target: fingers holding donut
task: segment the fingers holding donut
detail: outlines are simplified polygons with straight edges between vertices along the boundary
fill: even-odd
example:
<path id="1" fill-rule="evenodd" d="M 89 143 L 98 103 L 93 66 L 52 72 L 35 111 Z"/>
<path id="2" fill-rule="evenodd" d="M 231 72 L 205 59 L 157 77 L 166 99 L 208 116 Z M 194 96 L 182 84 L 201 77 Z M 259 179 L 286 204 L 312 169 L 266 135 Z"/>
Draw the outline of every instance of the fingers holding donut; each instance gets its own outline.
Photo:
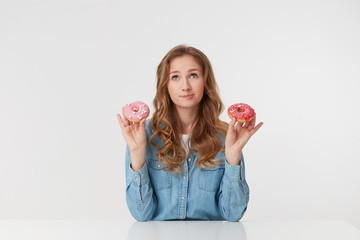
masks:
<path id="1" fill-rule="evenodd" d="M 235 132 L 236 132 L 237 123 L 239 123 L 235 120 L 237 119 L 232 119 L 230 123 L 229 124 L 228 130 L 227 132 L 227 136 L 228 136 L 233 140 L 235 138 L 236 138 Z"/>
<path id="2" fill-rule="evenodd" d="M 256 114 L 255 114 L 253 119 L 249 122 L 247 122 L 247 126 L 244 127 L 246 127 L 249 132 L 250 130 L 251 135 L 253 135 L 263 124 L 263 122 L 260 122 L 255 128 L 256 120 Z"/>
<path id="3" fill-rule="evenodd" d="M 126 131 L 132 131 L 136 130 L 135 131 L 139 129 L 139 126 L 142 121 L 144 126 L 145 124 L 145 119 L 143 119 L 140 121 L 129 121 L 127 117 L 126 118 L 125 107 L 123 107 L 122 110 L 123 116 L 124 128 L 125 128 L 129 127 L 128 128 L 127 130 L 123 129 Z M 143 128 L 145 127 L 143 126 L 142 126 Z"/>
<path id="4" fill-rule="evenodd" d="M 254 116 L 252 120 L 246 123 L 248 123 L 248 126 L 246 126 L 249 130 L 253 129 L 255 125 L 256 119 L 256 113 L 254 113 Z"/>
<path id="5" fill-rule="evenodd" d="M 122 111 L 124 122 L 125 125 L 128 126 L 130 125 L 130 122 L 127 118 L 124 111 L 125 107 L 124 108 L 123 106 Z"/>
<path id="6" fill-rule="evenodd" d="M 118 112 L 116 115 L 120 126 L 122 131 L 123 136 L 130 150 L 130 154 L 141 150 L 142 151 L 146 145 L 146 139 L 145 122 L 146 118 L 136 114 L 142 114 L 141 107 L 140 110 L 136 109 L 126 109 L 130 104 L 122 108 L 122 116 Z M 134 115 L 128 115 L 132 113 Z"/>
<path id="7" fill-rule="evenodd" d="M 262 122 L 255 126 L 256 122 L 256 114 L 253 108 L 248 105 L 249 104 L 241 103 L 231 105 L 228 109 L 228 114 L 231 119 L 235 119 L 237 121 L 235 125 L 234 126 L 234 130 L 235 128 L 238 132 L 240 129 L 245 129 L 249 131 L 250 131 L 254 130 L 252 134 L 253 134 L 261 127 L 263 123 Z"/>
<path id="8" fill-rule="evenodd" d="M 123 117 L 118 113 L 117 112 L 117 117 L 119 124 L 121 128 L 121 130 L 125 139 L 127 139 L 127 135 L 133 130 L 130 128 L 129 129 L 130 125 L 130 124 L 128 120 L 123 116 Z"/>
<path id="9" fill-rule="evenodd" d="M 250 131 L 251 135 L 255 134 L 258 130 L 263 124 L 263 122 L 260 122 L 257 126 Z"/>
<path id="10" fill-rule="evenodd" d="M 126 125 L 123 119 L 119 113 L 116 114 L 120 127 L 123 128 L 127 127 L 126 126 Z"/>

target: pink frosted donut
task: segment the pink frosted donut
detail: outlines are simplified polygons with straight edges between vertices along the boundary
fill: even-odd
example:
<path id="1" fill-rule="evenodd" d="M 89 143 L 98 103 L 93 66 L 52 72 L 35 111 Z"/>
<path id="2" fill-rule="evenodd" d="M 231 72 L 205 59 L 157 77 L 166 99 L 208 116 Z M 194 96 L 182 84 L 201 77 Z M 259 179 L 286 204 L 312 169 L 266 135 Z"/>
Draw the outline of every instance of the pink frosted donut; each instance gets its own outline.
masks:
<path id="1" fill-rule="evenodd" d="M 244 103 L 239 103 L 231 105 L 228 109 L 228 114 L 231 119 L 235 118 L 238 122 L 246 122 L 250 121 L 254 118 L 255 114 L 255 112 L 253 108 L 248 105 Z"/>
<path id="2" fill-rule="evenodd" d="M 149 115 L 150 111 L 149 107 L 144 103 L 139 101 L 138 101 L 128 104 L 124 107 L 124 115 L 129 121 L 134 122 L 138 122 L 142 120 L 144 118 L 146 119 Z"/>

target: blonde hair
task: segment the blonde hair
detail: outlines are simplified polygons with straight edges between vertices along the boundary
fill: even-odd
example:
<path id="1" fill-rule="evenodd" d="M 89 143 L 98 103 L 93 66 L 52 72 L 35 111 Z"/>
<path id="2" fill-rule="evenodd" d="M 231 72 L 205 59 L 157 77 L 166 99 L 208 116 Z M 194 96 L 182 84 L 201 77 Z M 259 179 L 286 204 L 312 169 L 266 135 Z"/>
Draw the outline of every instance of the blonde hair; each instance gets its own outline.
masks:
<path id="1" fill-rule="evenodd" d="M 189 55 L 193 57 L 202 68 L 205 83 L 204 94 L 200 104 L 197 120 L 194 127 L 195 131 L 192 132 L 190 141 L 192 149 L 201 156 L 197 161 L 197 165 L 203 168 L 208 168 L 220 163 L 219 159 L 214 159 L 215 155 L 220 151 L 224 151 L 220 138 L 225 137 L 228 124 L 218 119 L 223 110 L 224 106 L 219 96 L 218 89 L 210 62 L 204 53 L 193 47 L 183 45 L 179 45 L 170 50 L 161 61 L 157 69 L 157 92 L 153 102 L 155 110 L 149 125 L 153 128 L 154 132 L 150 138 L 150 143 L 158 149 L 157 156 L 159 160 L 164 162 L 167 166 L 166 170 L 173 170 L 177 172 L 181 172 L 181 167 L 186 159 L 185 149 L 181 145 L 180 133 L 178 131 L 180 123 L 177 117 L 174 105 L 171 99 L 167 88 L 167 84 L 169 80 L 169 70 L 171 61 L 176 58 L 185 55 Z M 164 144 L 163 148 L 159 146 L 152 141 L 156 136 L 160 137 Z"/>

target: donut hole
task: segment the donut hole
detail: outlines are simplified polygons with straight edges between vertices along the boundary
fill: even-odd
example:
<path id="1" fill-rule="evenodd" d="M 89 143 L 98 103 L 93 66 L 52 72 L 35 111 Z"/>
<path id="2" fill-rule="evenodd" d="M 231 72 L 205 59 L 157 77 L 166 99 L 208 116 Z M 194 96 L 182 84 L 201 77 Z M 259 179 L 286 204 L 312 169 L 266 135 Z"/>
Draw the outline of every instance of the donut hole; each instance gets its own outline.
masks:
<path id="1" fill-rule="evenodd" d="M 133 112 L 139 112 L 139 109 L 135 108 L 133 108 Z"/>
<path id="2" fill-rule="evenodd" d="M 238 107 L 237 110 L 238 113 L 240 113 L 244 112 L 242 108 L 240 107 Z"/>

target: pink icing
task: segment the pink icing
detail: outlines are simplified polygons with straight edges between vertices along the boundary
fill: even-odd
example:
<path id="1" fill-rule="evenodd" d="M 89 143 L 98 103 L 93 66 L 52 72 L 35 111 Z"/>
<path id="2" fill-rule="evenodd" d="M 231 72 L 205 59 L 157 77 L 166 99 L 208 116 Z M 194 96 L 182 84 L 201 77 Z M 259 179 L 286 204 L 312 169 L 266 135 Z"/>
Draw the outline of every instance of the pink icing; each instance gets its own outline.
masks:
<path id="1" fill-rule="evenodd" d="M 239 103 L 231 105 L 228 109 L 228 114 L 234 118 L 238 119 L 242 119 L 246 121 L 247 121 L 254 116 L 255 112 L 253 108 L 252 108 L 248 105 L 244 103 Z"/>
<path id="2" fill-rule="evenodd" d="M 138 101 L 128 104 L 124 107 L 124 114 L 126 118 L 130 121 L 139 121 L 144 118 L 147 118 L 150 112 L 150 110 L 148 106 L 144 103 L 139 101 Z"/>

